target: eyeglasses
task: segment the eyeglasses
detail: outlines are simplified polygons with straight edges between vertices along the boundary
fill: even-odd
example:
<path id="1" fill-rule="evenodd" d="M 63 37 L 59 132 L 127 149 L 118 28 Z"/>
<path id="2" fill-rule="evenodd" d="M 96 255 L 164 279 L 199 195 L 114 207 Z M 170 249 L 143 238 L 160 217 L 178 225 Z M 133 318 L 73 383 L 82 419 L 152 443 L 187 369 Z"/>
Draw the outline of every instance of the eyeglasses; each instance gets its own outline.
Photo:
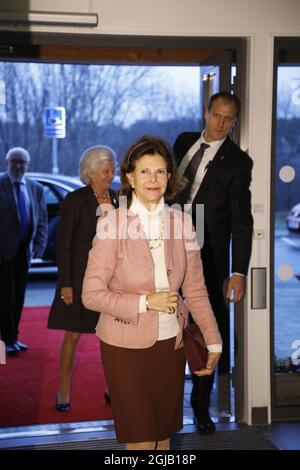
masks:
<path id="1" fill-rule="evenodd" d="M 149 170 L 151 169 L 146 168 L 144 169 L 138 170 L 138 175 L 139 175 L 145 179 L 149 179 L 153 176 L 157 177 L 158 178 L 163 178 L 167 177 L 168 173 L 167 169 L 165 168 L 161 168 L 154 171 Z"/>
<path id="2" fill-rule="evenodd" d="M 18 164 L 25 165 L 29 163 L 28 161 L 20 160 L 16 159 L 12 159 L 8 161 L 10 162 L 8 163 Z"/>

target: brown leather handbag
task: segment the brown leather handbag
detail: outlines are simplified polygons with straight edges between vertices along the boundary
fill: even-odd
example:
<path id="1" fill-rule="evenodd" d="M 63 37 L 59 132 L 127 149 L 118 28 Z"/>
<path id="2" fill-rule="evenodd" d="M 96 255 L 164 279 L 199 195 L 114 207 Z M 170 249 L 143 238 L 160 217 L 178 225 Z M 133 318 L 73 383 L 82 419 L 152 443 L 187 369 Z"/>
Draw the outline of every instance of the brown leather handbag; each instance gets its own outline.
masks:
<path id="1" fill-rule="evenodd" d="M 185 353 L 186 358 L 190 369 L 192 373 L 197 370 L 199 370 L 206 367 L 207 360 L 208 356 L 208 352 L 206 344 L 202 334 L 199 328 L 196 323 L 192 323 L 186 327 L 183 331 L 183 342 Z"/>

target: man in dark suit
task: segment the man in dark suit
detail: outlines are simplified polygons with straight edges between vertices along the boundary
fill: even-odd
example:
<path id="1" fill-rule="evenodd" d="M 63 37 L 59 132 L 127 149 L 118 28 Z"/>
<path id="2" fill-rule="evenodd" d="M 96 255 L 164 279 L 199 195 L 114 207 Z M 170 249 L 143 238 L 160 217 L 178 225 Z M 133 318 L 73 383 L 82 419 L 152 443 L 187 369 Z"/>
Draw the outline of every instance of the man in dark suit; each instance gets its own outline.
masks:
<path id="1" fill-rule="evenodd" d="M 235 144 L 230 136 L 238 119 L 240 104 L 238 97 L 223 91 L 212 96 L 205 112 L 205 128 L 202 133 L 186 132 L 177 137 L 174 148 L 180 173 L 190 181 L 179 197 L 181 204 L 191 204 L 194 225 L 196 226 L 196 204 L 204 204 L 204 242 L 201 252 L 206 283 L 210 299 L 223 340 L 223 353 L 219 362 L 219 375 L 228 374 L 230 369 L 230 346 L 229 299 L 233 302 L 239 302 L 245 295 L 245 277 L 247 273 L 251 253 L 253 221 L 251 213 L 251 196 L 249 188 L 251 180 L 252 159 Z M 210 395 L 214 380 L 214 376 L 199 377 L 192 375 L 193 386 L 191 396 L 191 402 L 198 431 L 205 434 L 215 432 L 215 426 L 209 415 Z M 232 243 L 231 262 L 230 267 L 230 243 Z M 227 287 L 224 281 L 228 280 Z"/>
<path id="2" fill-rule="evenodd" d="M 24 176 L 30 160 L 29 152 L 20 146 L 9 150 L 6 156 L 7 168 L 7 173 L 0 176 L 0 290 L 1 300 L 0 327 L 1 337 L 6 345 L 6 354 L 14 355 L 21 351 L 29 348 L 18 340 L 18 327 L 23 307 L 30 258 L 38 258 L 42 256 L 47 240 L 47 212 L 43 188 L 40 184 Z"/>

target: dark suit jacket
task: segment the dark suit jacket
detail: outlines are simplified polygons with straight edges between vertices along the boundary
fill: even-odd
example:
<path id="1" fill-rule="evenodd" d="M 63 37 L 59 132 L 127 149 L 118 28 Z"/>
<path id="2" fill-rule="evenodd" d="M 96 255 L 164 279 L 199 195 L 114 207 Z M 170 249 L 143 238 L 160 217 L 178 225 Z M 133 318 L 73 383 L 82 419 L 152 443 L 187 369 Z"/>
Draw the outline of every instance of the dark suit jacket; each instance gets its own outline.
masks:
<path id="1" fill-rule="evenodd" d="M 232 260 L 231 271 L 246 274 L 248 269 L 251 252 L 253 221 L 251 213 L 251 196 L 249 188 L 251 180 L 251 172 L 253 163 L 250 157 L 237 146 L 228 136 L 215 156 L 205 174 L 203 181 L 192 204 L 204 204 L 204 244 L 201 252 L 207 284 L 211 284 L 216 278 L 223 281 L 229 276 L 229 265 L 230 241 L 232 238 Z M 200 133 L 192 132 L 187 132 L 180 135 L 175 142 L 174 149 L 178 165 L 189 149 L 200 136 Z M 196 212 L 193 210 L 194 218 Z"/>
<path id="2" fill-rule="evenodd" d="M 16 204 L 14 197 L 12 185 L 9 177 L 6 173 L 0 176 L 0 261 L 6 262 L 13 259 L 19 246 L 21 239 L 20 224 Z M 30 199 L 31 209 L 32 231 L 31 241 L 28 247 L 28 258 L 34 253 L 36 257 L 41 257 L 46 246 L 47 240 L 47 210 L 44 197 L 44 193 L 42 185 L 26 177 L 27 189 Z"/>

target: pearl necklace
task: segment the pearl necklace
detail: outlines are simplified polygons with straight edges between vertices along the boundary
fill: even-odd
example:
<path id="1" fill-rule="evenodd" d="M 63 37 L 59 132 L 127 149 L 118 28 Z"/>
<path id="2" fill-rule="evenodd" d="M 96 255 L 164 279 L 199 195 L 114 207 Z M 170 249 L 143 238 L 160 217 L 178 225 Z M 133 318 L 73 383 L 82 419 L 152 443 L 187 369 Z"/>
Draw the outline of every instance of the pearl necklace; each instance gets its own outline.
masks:
<path id="1" fill-rule="evenodd" d="M 99 195 L 94 189 L 93 187 L 93 190 L 94 194 L 97 199 L 99 203 L 100 204 L 104 202 L 110 201 L 109 191 L 106 192 L 105 195 Z"/>
<path id="2" fill-rule="evenodd" d="M 163 213 L 162 211 L 159 215 L 159 221 L 160 229 L 158 237 L 151 239 L 153 238 L 147 238 L 147 240 L 150 250 L 156 249 L 162 246 L 163 237 L 164 233 L 164 220 Z"/>

